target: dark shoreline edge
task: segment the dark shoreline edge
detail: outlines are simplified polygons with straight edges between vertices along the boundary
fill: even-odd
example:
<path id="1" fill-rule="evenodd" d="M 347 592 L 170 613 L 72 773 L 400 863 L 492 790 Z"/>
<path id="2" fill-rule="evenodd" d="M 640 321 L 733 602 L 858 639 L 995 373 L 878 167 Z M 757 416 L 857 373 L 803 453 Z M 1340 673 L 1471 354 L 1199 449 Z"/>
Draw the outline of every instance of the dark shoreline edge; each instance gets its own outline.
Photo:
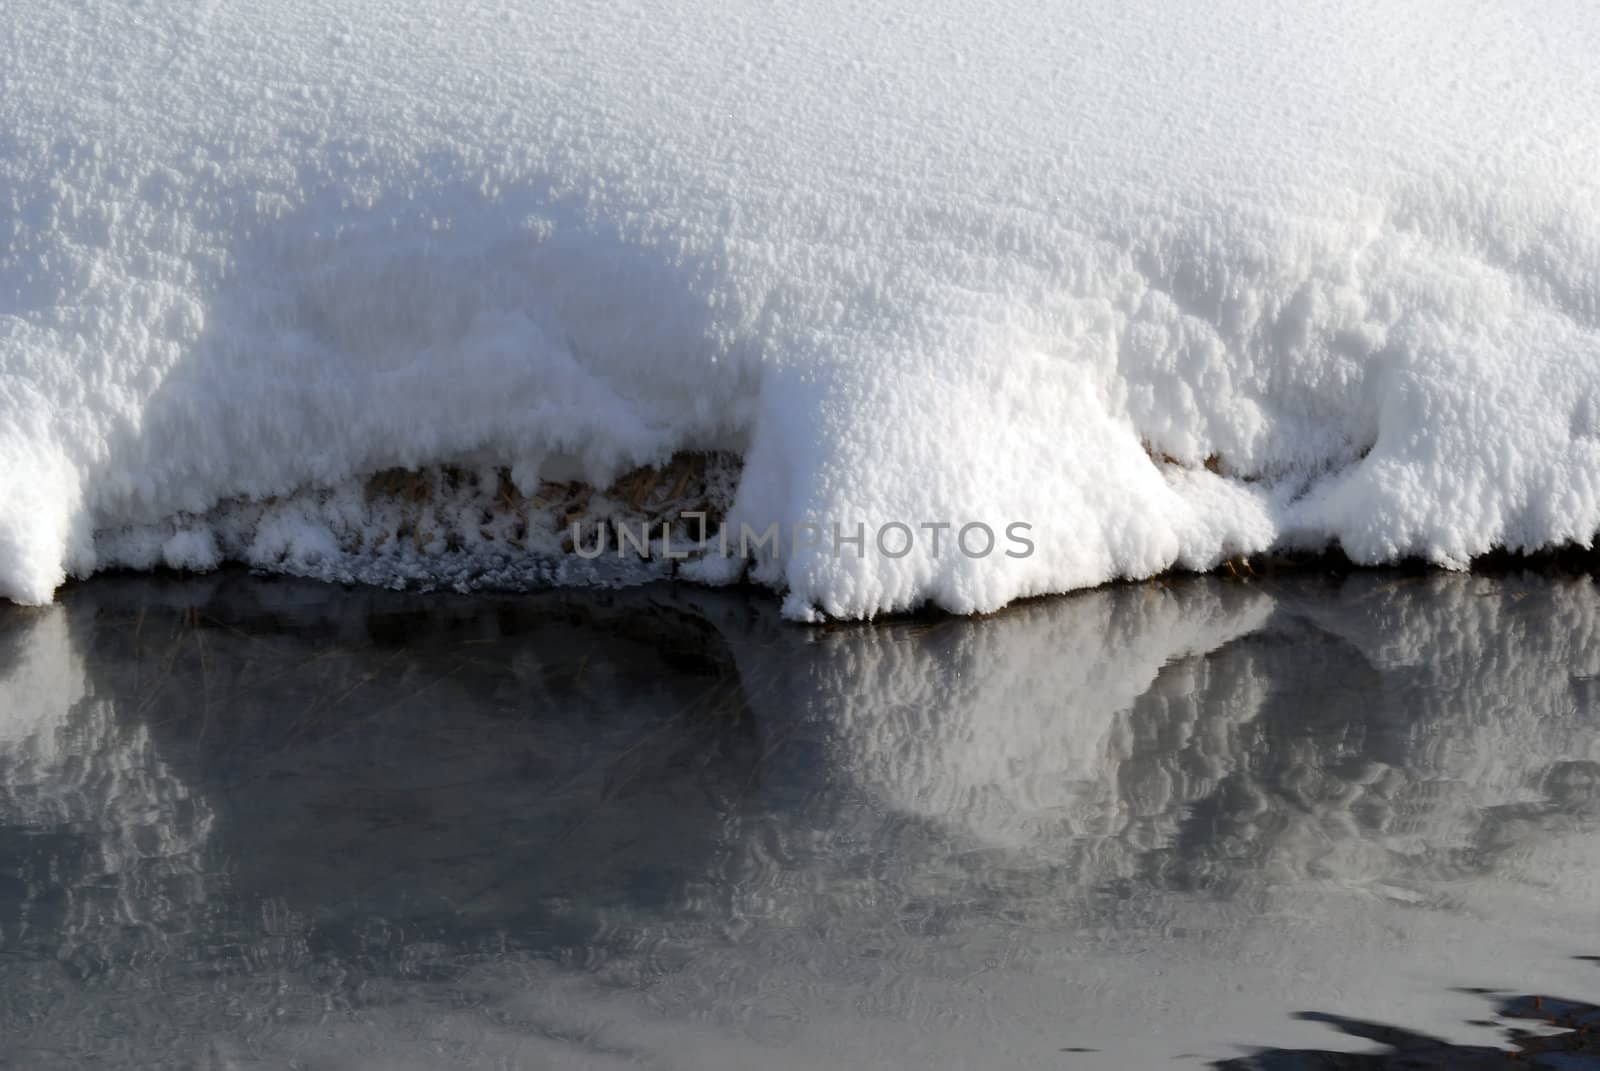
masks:
<path id="1" fill-rule="evenodd" d="M 814 623 L 792 622 L 798 627 L 826 630 L 956 620 L 985 621 L 1039 602 L 1109 587 L 1152 585 L 1159 588 L 1185 579 L 1207 576 L 1244 584 L 1261 579 L 1294 576 L 1341 580 L 1354 575 L 1388 575 L 1405 580 L 1456 573 L 1494 578 L 1530 574 L 1544 577 L 1600 580 L 1600 546 L 1568 545 L 1528 552 L 1497 548 L 1473 559 L 1466 570 L 1451 570 L 1416 556 L 1374 566 L 1355 562 L 1336 546 L 1319 551 L 1287 551 L 1229 558 L 1206 572 L 1175 568 L 1144 578 L 1115 578 L 1096 586 L 1021 597 L 994 611 L 965 615 L 953 613 L 928 602 L 912 609 L 879 614 L 869 619 L 828 618 Z M 247 573 L 261 580 L 313 581 L 349 591 L 372 588 L 421 594 L 438 593 L 459 597 L 502 597 L 558 591 L 574 594 L 587 590 L 598 592 L 634 588 L 685 587 L 736 593 L 776 603 L 781 594 L 746 577 L 725 586 L 709 588 L 673 577 L 644 579 L 640 583 L 511 587 L 486 586 L 463 592 L 444 585 L 414 585 L 392 588 L 264 570 L 228 561 L 215 570 L 200 574 L 158 566 L 150 570 L 114 568 L 66 580 L 56 596 L 105 576 L 167 576 L 175 578 Z M 0 610 L 12 611 L 29 609 L 9 602 L 0 602 Z"/>

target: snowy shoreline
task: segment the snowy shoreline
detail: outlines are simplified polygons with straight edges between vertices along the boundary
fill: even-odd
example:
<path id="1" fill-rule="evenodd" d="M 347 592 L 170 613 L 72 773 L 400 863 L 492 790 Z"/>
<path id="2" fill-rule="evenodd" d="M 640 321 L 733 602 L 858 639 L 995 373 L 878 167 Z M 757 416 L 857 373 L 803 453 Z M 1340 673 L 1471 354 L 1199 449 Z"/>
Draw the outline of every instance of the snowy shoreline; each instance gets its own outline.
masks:
<path id="1" fill-rule="evenodd" d="M 110 566 L 92 576 L 68 580 L 67 587 L 94 583 L 97 577 L 157 573 L 186 576 L 245 570 L 253 575 L 402 592 L 492 596 L 541 593 L 556 589 L 591 589 L 597 593 L 660 584 L 706 587 L 704 583 L 683 573 L 684 562 L 664 557 L 586 560 L 574 554 L 518 555 L 445 550 L 432 558 L 336 554 L 305 559 L 283 558 L 271 566 L 229 556 L 201 568 L 159 560 Z M 801 623 L 867 624 L 955 616 L 997 617 L 1053 600 L 1121 587 L 1162 586 L 1187 579 L 1214 577 L 1245 584 L 1282 578 L 1321 576 L 1341 579 L 1364 575 L 1410 581 L 1454 575 L 1499 578 L 1521 575 L 1600 580 L 1600 548 L 1570 546 L 1519 553 L 1496 548 L 1471 560 L 1465 567 L 1445 568 L 1417 557 L 1377 564 L 1358 563 L 1335 547 L 1317 551 L 1272 552 L 1227 559 L 1205 571 L 1175 568 L 1144 577 L 1119 577 L 1072 590 L 1021 597 L 993 610 L 973 615 L 955 615 L 930 600 L 908 608 L 854 618 L 785 615 Z M 714 588 L 745 591 L 754 597 L 771 597 L 771 588 L 742 573 Z"/>
<path id="2" fill-rule="evenodd" d="M 726 519 L 740 479 L 740 458 L 724 453 L 676 455 L 667 465 L 638 469 L 600 490 L 579 481 L 546 482 L 524 495 L 503 467 L 392 470 L 333 489 L 303 491 L 266 502 L 230 502 L 206 514 L 96 534 L 101 571 L 171 570 L 198 574 L 238 564 L 259 573 L 399 590 L 504 593 L 567 587 L 618 588 L 665 581 L 770 592 L 773 583 L 758 579 L 760 571 L 804 543 L 831 553 L 898 558 L 916 550 L 918 538 L 934 544 L 934 554 L 1023 556 L 1032 527 L 968 552 L 955 522 L 890 522 L 870 533 L 860 521 L 849 534 L 803 523 L 785 531 L 776 522 L 730 530 Z M 1239 580 L 1310 572 L 1342 575 L 1372 570 L 1418 575 L 1440 567 L 1418 556 L 1383 563 L 1360 563 L 1335 545 L 1312 548 L 1275 547 L 1223 559 L 1207 568 L 1172 567 L 1145 577 L 1112 577 L 1101 583 L 1143 583 L 1206 573 Z M 1526 572 L 1600 575 L 1600 548 L 1569 545 L 1528 551 L 1493 548 L 1447 570 L 1492 575 Z M 926 614 L 941 609 L 931 600 L 868 618 Z M 789 605 L 788 617 L 815 621 L 823 617 Z M 1015 605 L 1061 593 L 1046 593 L 1006 604 Z"/>

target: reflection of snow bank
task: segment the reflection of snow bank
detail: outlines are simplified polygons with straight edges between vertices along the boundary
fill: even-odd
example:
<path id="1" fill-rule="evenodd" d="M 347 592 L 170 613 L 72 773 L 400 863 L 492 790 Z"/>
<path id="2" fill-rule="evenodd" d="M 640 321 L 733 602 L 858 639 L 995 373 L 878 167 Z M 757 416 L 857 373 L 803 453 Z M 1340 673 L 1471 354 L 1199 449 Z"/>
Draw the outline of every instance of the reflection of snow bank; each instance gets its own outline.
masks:
<path id="1" fill-rule="evenodd" d="M 550 0 L 534 8 L 427 0 L 132 6 L 20 0 L 0 55 L 0 546 L 0 594 L 44 602 L 66 574 L 151 554 L 122 529 L 315 486 L 337 497 L 371 471 L 444 462 L 507 466 L 524 489 L 557 470 L 595 482 L 681 449 L 727 447 L 747 458 L 733 520 L 768 523 L 1032 522 L 1039 552 L 1028 559 L 797 553 L 761 575 L 792 590 L 791 611 L 859 615 L 929 600 L 958 611 L 1287 542 L 1338 540 L 1361 561 L 1414 553 L 1453 564 L 1487 548 L 1588 540 L 1600 525 L 1599 158 L 1598 13 L 1592 4 L 1366 6 L 1309 0 L 1287 17 L 1257 3 L 918 4 L 692 7 L 652 0 Z M 287 525 L 239 543 L 292 569 L 326 553 L 328 519 L 266 510 Z M 230 542 L 163 530 L 166 559 L 205 566 Z"/>
<path id="2" fill-rule="evenodd" d="M 696 983 L 749 1010 L 741 1019 L 786 1032 L 769 1065 L 981 1066 L 1003 1051 L 1009 1066 L 1056 1066 L 1067 1043 L 1103 1050 L 1072 1059 L 1085 1068 L 1165 1066 L 1178 1052 L 1228 1053 L 1228 1042 L 1339 1044 L 1286 1015 L 1301 1008 L 1340 1011 L 1465 1039 L 1484 1008 L 1455 985 L 1523 985 L 1584 993 L 1592 972 L 1562 961 L 1583 947 L 1600 891 L 1600 688 L 1589 683 L 1600 658 L 1600 588 L 1447 576 L 1419 582 L 1381 578 L 1265 585 L 1177 584 L 1166 590 L 1111 588 L 1025 607 L 973 624 L 830 632 L 818 637 L 802 670 L 784 673 L 764 642 L 741 650 L 741 672 L 758 684 L 777 678 L 773 711 L 799 701 L 832 729 L 833 756 L 851 783 L 823 823 L 752 840 L 746 871 L 755 886 L 735 904 L 740 942 L 705 954 L 692 978 L 664 980 L 649 1003 L 698 1009 Z M 647 1017 L 604 1036 L 650 1036 Z M 718 1053 L 734 1067 L 737 1040 Z"/>
<path id="3" fill-rule="evenodd" d="M 157 753 L 147 725 L 119 714 L 113 702 L 93 696 L 65 609 L 55 607 L 0 632 L 0 827 L 25 834 L 7 854 L 7 869 L 25 884 L 19 917 L 0 919 L 0 932 L 13 932 L 24 946 L 43 940 L 51 953 L 64 957 L 86 951 L 101 963 L 115 960 L 115 951 L 140 941 L 130 927 L 160 927 L 204 897 L 200 853 L 212 825 L 211 809 L 170 770 Z"/>
<path id="4" fill-rule="evenodd" d="M 51 763 L 57 756 L 59 726 L 86 692 L 85 672 L 68 634 L 67 613 L 58 606 L 19 619 L 0 632 L 0 755 L 28 754 L 33 762 Z"/>
<path id="5" fill-rule="evenodd" d="M 200 1047 L 221 1066 L 450 1067 L 1058 1067 L 1068 1046 L 1074 1068 L 1166 1067 L 1180 1051 L 1224 1055 L 1234 1041 L 1308 1045 L 1324 1034 L 1285 1015 L 1303 1007 L 1365 1016 L 1460 1037 L 1483 1003 L 1449 987 L 1481 983 L 1584 993 L 1593 971 L 1561 963 L 1591 931 L 1597 881 L 1600 588 L 1458 577 L 1116 587 L 1018 607 L 994 618 L 807 630 L 781 626 L 772 607 L 700 591 L 484 600 L 338 591 L 227 574 L 194 582 L 96 581 L 71 597 L 101 603 L 96 644 L 73 647 L 76 600 L 0 637 L 3 695 L 73 696 L 0 745 L 0 836 L 35 785 L 89 850 L 49 848 L 76 912 L 64 945 L 106 955 L 119 917 L 184 923 L 179 896 L 210 894 L 194 947 L 139 960 L 140 974 L 80 985 L 54 963 L 0 956 L 6 991 L 38 993 L 55 1011 L 0 1036 L 76 1067 L 86 1038 L 117 1033 L 149 1065 L 185 1065 Z M 198 800 L 189 840 L 179 817 L 184 793 L 128 712 L 113 726 L 105 694 L 130 685 L 138 654 L 125 633 L 136 607 L 204 610 L 205 665 L 181 632 L 159 739 L 191 739 L 183 696 L 208 671 L 218 712 L 204 743 L 231 820 L 206 845 L 228 869 L 227 889 L 182 889 L 208 813 Z M 109 825 L 137 831 L 141 814 L 167 829 L 173 894 L 138 890 L 128 875 L 152 870 Z M 310 718 L 307 703 L 343 694 L 361 717 Z M 109 875 L 104 902 L 86 877 Z"/>
<path id="6" fill-rule="evenodd" d="M 1148 800 L 1128 800 L 1117 771 L 1139 746 L 1126 715 L 1144 695 L 1164 704 L 1210 702 L 1208 731 L 1218 731 L 1216 722 L 1248 721 L 1261 700 L 1261 685 L 1248 679 L 1227 698 L 1228 715 L 1220 713 L 1216 689 L 1203 686 L 1211 672 L 1199 657 L 1264 624 L 1273 601 L 1251 592 L 1193 588 L 1170 590 L 1109 589 L 1076 596 L 1057 613 L 1044 606 L 918 640 L 874 633 L 825 639 L 827 652 L 812 680 L 811 702 L 837 720 L 841 761 L 889 806 L 946 820 L 995 842 L 1034 847 L 1074 835 L 1119 831 Z M 1162 746 L 1180 748 L 1199 720 L 1190 712 L 1177 714 Z"/>
<path id="7" fill-rule="evenodd" d="M 1443 876 L 1467 876 L 1487 870 L 1529 871 L 1534 880 L 1600 892 L 1600 870 L 1579 853 L 1564 860 L 1543 850 L 1546 837 L 1561 837 L 1568 819 L 1600 816 L 1600 593 L 1590 581 L 1531 584 L 1453 577 L 1400 583 L 1378 579 L 1354 582 L 1341 600 L 1308 599 L 1294 610 L 1359 649 L 1383 680 L 1384 702 L 1406 712 L 1398 725 L 1369 724 L 1368 733 L 1394 733 L 1394 740 L 1367 746 L 1368 764 L 1359 773 L 1341 772 L 1329 812 L 1352 827 L 1346 835 L 1381 848 L 1389 865 L 1399 858 Z"/>
<path id="8" fill-rule="evenodd" d="M 841 761 L 871 794 L 895 810 L 931 818 L 1040 862 L 1082 847 L 1073 838 L 1105 838 L 1086 882 L 1128 876 L 1116 860 L 1172 847 L 1193 808 L 1205 804 L 1213 826 L 1196 852 L 1172 864 L 1225 880 L 1256 872 L 1270 880 L 1300 880 L 1312 874 L 1352 883 L 1437 879 L 1496 870 L 1507 851 L 1515 870 L 1551 813 L 1600 811 L 1600 798 L 1584 801 L 1600 769 L 1595 700 L 1573 690 L 1600 673 L 1600 601 L 1592 584 L 1537 586 L 1525 593 L 1488 581 L 1449 577 L 1418 586 L 1354 580 L 1341 596 L 1299 599 L 1225 587 L 1179 586 L 1170 590 L 1108 589 L 1021 611 L 975 627 L 915 638 L 884 633 L 827 637 L 805 699 L 836 722 Z M 1291 631 L 1297 642 L 1217 649 L 1262 627 L 1277 604 L 1285 628 L 1301 613 L 1333 635 Z M 1315 727 L 1331 721 L 1339 735 L 1330 738 Z"/>

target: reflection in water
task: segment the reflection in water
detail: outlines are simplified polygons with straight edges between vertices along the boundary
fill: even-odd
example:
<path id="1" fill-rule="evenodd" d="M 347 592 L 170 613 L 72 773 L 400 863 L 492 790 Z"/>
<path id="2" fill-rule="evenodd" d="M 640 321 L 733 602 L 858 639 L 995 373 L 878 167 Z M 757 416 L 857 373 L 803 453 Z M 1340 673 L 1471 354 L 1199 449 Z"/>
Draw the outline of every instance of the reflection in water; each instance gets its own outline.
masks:
<path id="1" fill-rule="evenodd" d="M 1592 1071 L 1600 1068 L 1600 1005 L 1540 995 L 1485 994 L 1494 998 L 1505 1045 L 1467 1045 L 1393 1026 L 1320 1013 L 1301 1013 L 1295 1018 L 1324 1023 L 1349 1036 L 1377 1043 L 1382 1048 L 1377 1052 L 1347 1053 L 1316 1049 L 1290 1050 L 1268 1048 L 1245 1057 L 1216 1062 L 1213 1066 L 1226 1071 L 1400 1071 L 1422 1068 L 1457 1069 L 1464 1071 L 1513 1071 L 1529 1068 L 1545 1068 L 1554 1071 Z"/>
<path id="2" fill-rule="evenodd" d="M 1457 985 L 1575 985 L 1568 943 L 1592 933 L 1600 887 L 1600 593 L 1592 582 L 1377 575 L 1250 585 L 1208 581 L 1112 588 L 1025 606 L 993 618 L 813 630 L 788 626 L 740 595 L 650 590 L 479 598 L 356 591 L 227 573 L 194 580 L 100 577 L 46 610 L 0 610 L 0 1066 L 483 1067 L 1145 1066 L 1275 1045 L 1252 1059 L 1317 1059 L 1315 1028 L 1287 1017 L 1296 1008 L 1329 1009 L 1345 1025 L 1384 1020 L 1499 1052 Z"/>
<path id="3" fill-rule="evenodd" d="M 99 697 L 88 680 L 82 655 L 70 640 L 66 612 L 57 606 L 37 611 L 12 611 L 28 623 L 11 622 L 0 638 L 0 840 L 0 937 L 7 956 L 0 960 L 0 977 L 10 990 L 27 983 L 12 972 L 27 959 L 49 959 L 70 976 L 138 970 L 138 963 L 170 953 L 194 906 L 206 901 L 200 853 L 212 824 L 213 814 L 161 760 L 145 720 L 119 716 L 117 700 Z"/>

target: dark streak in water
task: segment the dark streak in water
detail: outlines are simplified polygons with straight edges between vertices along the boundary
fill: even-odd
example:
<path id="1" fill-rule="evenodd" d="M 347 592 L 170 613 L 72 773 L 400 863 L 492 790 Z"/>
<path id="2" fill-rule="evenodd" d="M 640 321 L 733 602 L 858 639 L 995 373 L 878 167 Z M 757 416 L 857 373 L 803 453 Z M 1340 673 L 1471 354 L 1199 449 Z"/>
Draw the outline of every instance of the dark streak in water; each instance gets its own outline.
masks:
<path id="1" fill-rule="evenodd" d="M 1261 1049 L 1247 1056 L 1211 1064 L 1222 1071 L 1415 1071 L 1421 1069 L 1476 1071 L 1512 1071 L 1529 1068 L 1544 1068 L 1553 1071 L 1592 1071 L 1600 1068 L 1600 1006 L 1582 1001 L 1533 994 L 1503 995 L 1491 991 L 1471 990 L 1496 998 L 1496 1020 L 1474 1021 L 1471 1025 L 1498 1027 L 1506 1039 L 1506 1047 L 1459 1044 L 1396 1026 L 1317 1012 L 1297 1013 L 1295 1019 L 1326 1024 L 1346 1035 L 1383 1045 L 1383 1052 L 1357 1054 L 1316 1049 Z M 1538 1024 L 1537 1032 L 1521 1024 Z M 1573 957 L 1592 961 L 1597 957 Z"/>

